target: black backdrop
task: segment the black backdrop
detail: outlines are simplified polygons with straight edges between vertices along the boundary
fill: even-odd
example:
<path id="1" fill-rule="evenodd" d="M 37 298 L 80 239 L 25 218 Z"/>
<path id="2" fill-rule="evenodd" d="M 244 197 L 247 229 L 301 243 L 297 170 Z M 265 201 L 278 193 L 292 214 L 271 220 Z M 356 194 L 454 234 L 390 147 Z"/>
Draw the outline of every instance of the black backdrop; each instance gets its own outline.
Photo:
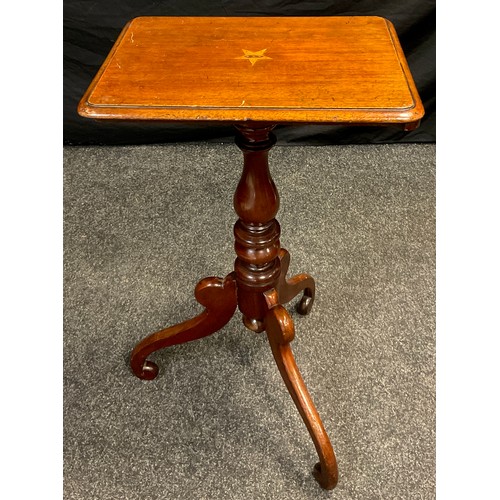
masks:
<path id="1" fill-rule="evenodd" d="M 64 141 L 65 145 L 100 144 L 135 144 L 192 141 L 232 142 L 234 135 L 231 127 L 172 123 L 164 124 L 99 122 L 79 117 L 76 108 L 79 100 L 90 83 L 126 22 L 134 17 L 149 15 L 182 16 L 294 16 L 377 15 L 389 19 L 395 26 L 426 111 L 420 127 L 411 133 L 390 127 L 374 127 L 315 125 L 293 125 L 281 126 L 277 135 L 281 144 L 342 144 L 416 142 L 435 142 L 435 0 L 429 0 L 244 0 L 102 0 L 64 0 Z"/>

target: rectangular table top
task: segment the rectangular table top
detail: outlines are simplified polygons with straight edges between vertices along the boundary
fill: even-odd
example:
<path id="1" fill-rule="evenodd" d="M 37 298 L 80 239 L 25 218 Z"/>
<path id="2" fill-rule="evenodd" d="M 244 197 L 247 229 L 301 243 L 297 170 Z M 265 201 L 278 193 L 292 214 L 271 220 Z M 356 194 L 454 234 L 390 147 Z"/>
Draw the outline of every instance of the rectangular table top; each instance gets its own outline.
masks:
<path id="1" fill-rule="evenodd" d="M 313 123 L 398 124 L 409 130 L 416 127 L 424 113 L 423 107 L 393 25 L 382 17 L 137 17 L 126 25 L 77 108 L 82 116 L 99 119 L 220 121 L 233 122 L 252 120 L 280 123 L 307 122 Z"/>

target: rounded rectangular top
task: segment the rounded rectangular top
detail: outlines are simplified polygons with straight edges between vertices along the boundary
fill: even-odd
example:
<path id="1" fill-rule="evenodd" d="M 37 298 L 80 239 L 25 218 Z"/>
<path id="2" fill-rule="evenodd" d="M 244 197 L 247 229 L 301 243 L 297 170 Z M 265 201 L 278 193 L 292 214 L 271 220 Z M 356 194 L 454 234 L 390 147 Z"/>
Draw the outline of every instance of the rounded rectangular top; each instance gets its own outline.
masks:
<path id="1" fill-rule="evenodd" d="M 424 114 L 423 107 L 393 26 L 386 18 L 359 17 L 136 17 L 126 25 L 105 61 L 80 102 L 78 111 L 82 116 L 99 119 L 151 120 L 248 121 L 377 124 L 399 124 L 408 129 L 415 128 Z"/>

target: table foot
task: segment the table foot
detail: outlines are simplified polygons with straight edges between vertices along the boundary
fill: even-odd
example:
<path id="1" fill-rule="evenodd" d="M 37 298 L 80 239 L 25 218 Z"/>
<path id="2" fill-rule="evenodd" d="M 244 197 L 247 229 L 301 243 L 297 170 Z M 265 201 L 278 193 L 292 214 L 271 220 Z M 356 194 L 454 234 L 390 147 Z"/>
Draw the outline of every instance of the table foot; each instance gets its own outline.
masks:
<path id="1" fill-rule="evenodd" d="M 195 299 L 206 308 L 202 313 L 191 319 L 181 323 L 164 329 L 150 335 L 141 341 L 132 352 L 130 362 L 133 373 L 138 377 L 145 380 L 152 380 L 158 375 L 158 368 L 156 364 L 146 359 L 152 353 L 162 348 L 199 339 L 214 333 L 226 325 L 233 315 L 237 307 L 236 284 L 233 272 L 224 279 L 213 277 L 206 278 L 200 281 L 195 289 Z"/>
<path id="2" fill-rule="evenodd" d="M 297 304 L 296 309 L 299 314 L 306 315 L 310 313 L 314 302 L 315 290 L 315 281 L 308 273 L 302 273 L 287 279 L 286 274 L 288 270 L 290 261 L 290 253 L 286 250 L 281 248 L 278 256 L 281 263 L 281 272 L 277 286 L 277 290 L 280 304 L 286 304 L 303 291 L 304 293 L 301 299 Z"/>
<path id="3" fill-rule="evenodd" d="M 294 337 L 294 325 L 292 319 L 284 307 L 279 304 L 277 291 L 273 290 L 265 293 L 269 308 L 264 321 L 267 335 L 275 361 L 287 388 L 307 428 L 316 448 L 320 461 L 313 469 L 313 475 L 323 489 L 331 490 L 336 486 L 338 479 L 338 472 L 336 458 L 331 443 L 298 369 L 290 345 Z"/>

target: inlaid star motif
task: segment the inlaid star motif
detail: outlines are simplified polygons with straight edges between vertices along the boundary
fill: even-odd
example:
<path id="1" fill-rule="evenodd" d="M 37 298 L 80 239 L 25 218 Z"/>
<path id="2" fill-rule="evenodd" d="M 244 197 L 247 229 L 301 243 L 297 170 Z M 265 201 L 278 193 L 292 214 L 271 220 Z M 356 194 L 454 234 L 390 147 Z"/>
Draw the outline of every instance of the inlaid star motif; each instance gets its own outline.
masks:
<path id="1" fill-rule="evenodd" d="M 264 59 L 273 59 L 269 57 L 264 55 L 267 49 L 263 49 L 255 52 L 244 49 L 241 50 L 244 52 L 244 55 L 236 58 L 234 59 L 244 59 L 248 60 L 251 64 L 253 66 L 258 61 Z"/>

